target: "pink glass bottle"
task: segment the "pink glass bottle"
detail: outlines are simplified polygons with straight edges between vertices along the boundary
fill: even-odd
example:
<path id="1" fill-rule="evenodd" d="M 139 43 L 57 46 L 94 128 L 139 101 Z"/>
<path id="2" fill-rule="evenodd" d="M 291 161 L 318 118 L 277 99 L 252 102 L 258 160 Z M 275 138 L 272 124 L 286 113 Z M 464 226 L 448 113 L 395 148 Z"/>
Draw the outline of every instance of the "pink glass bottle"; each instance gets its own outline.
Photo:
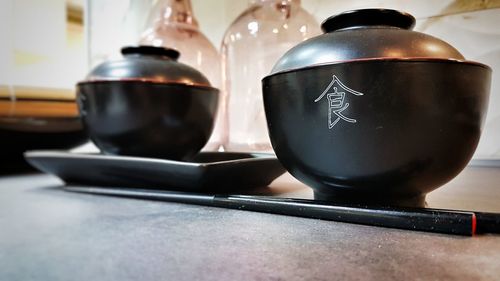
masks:
<path id="1" fill-rule="evenodd" d="M 149 26 L 141 36 L 139 44 L 146 45 L 161 46 L 176 49 L 181 53 L 179 61 L 197 69 L 207 76 L 212 86 L 221 89 L 220 56 L 217 50 L 210 42 L 205 35 L 201 33 L 198 27 L 198 23 L 193 14 L 192 6 L 190 0 L 161 0 L 153 8 L 149 17 Z M 225 141 L 227 134 L 225 112 L 226 107 L 225 102 L 225 96 L 223 91 L 221 91 L 219 101 L 219 107 L 215 127 L 211 137 L 204 150 L 218 150 Z"/>
<path id="2" fill-rule="evenodd" d="M 239 151 L 272 151 L 268 135 L 262 98 L 261 79 L 269 74 L 276 61 L 288 50 L 302 41 L 321 33 L 319 25 L 312 15 L 302 8 L 299 0 L 249 0 L 249 6 L 231 25 L 226 32 L 221 46 L 222 65 L 223 91 L 228 94 L 228 141 L 225 145 L 226 150 Z"/>

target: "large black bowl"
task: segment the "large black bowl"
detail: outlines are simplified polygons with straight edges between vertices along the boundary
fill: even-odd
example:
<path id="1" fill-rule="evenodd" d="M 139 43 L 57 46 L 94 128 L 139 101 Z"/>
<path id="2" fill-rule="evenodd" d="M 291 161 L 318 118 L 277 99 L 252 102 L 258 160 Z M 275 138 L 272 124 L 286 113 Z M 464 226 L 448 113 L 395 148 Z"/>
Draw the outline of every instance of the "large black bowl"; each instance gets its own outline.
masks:
<path id="1" fill-rule="evenodd" d="M 411 205 L 423 205 L 425 194 L 442 185 L 457 175 L 466 165 L 472 156 L 478 143 L 489 97 L 491 69 L 483 64 L 440 59 L 370 59 L 319 65 L 274 74 L 263 79 L 264 104 L 271 141 L 278 158 L 291 174 L 314 189 L 316 197 L 331 200 L 365 203 Z"/>
<path id="2" fill-rule="evenodd" d="M 197 153 L 206 143 L 212 132 L 217 107 L 218 95 L 218 90 L 210 87 L 168 83 L 158 83 L 134 80 L 136 81 L 102 81 L 82 82 L 77 85 L 79 107 L 84 125 L 93 141 L 104 153 L 137 156 L 174 159 L 186 159 Z"/>

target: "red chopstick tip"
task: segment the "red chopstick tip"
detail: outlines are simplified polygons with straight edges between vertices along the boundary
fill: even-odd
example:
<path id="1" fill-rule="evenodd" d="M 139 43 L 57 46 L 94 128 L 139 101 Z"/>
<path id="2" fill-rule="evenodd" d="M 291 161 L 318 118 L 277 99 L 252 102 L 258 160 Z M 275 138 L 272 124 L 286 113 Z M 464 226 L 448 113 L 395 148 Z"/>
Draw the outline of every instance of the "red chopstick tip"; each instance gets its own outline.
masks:
<path id="1" fill-rule="evenodd" d="M 472 215 L 472 233 L 470 234 L 474 235 L 476 234 L 477 222 L 476 214 L 474 212 Z"/>

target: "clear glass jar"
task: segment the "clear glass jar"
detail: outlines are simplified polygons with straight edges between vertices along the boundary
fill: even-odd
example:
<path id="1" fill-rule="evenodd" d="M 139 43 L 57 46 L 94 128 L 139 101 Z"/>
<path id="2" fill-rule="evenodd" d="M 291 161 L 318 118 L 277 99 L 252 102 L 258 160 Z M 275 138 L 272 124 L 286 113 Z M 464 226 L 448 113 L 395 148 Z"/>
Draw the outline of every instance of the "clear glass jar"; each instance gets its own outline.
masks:
<path id="1" fill-rule="evenodd" d="M 204 34 L 200 32 L 197 21 L 194 16 L 190 0 L 164 0 L 158 2 L 153 8 L 150 13 L 148 27 L 141 36 L 139 43 L 141 45 L 146 45 L 161 46 L 178 50 L 181 53 L 179 61 L 195 68 L 207 76 L 212 86 L 221 89 L 220 62 L 220 56 L 217 50 L 211 43 Z M 223 91 L 221 91 L 219 101 L 219 107 L 215 127 L 211 137 L 204 150 L 218 150 L 226 139 L 225 110 L 225 96 Z"/>
<path id="2" fill-rule="evenodd" d="M 241 151 L 273 151 L 269 140 L 262 98 L 261 80 L 264 76 L 268 75 L 276 61 L 288 50 L 302 41 L 321 33 L 319 25 L 312 15 L 303 9 L 300 4 L 300 0 L 249 0 L 249 6 L 231 25 L 226 32 L 221 46 L 222 63 L 223 91 L 228 94 L 228 141 L 225 145 L 226 150 Z"/>

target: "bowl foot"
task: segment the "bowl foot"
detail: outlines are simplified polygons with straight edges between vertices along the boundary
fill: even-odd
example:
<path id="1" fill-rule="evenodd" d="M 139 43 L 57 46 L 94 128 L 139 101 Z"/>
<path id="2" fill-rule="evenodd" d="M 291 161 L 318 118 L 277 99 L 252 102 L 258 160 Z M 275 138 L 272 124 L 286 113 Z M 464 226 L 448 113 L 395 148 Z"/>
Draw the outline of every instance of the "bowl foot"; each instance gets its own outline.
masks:
<path id="1" fill-rule="evenodd" d="M 334 193 L 322 193 L 315 191 L 314 194 L 314 199 L 321 201 L 328 201 L 334 203 L 349 205 L 356 204 L 362 205 L 377 206 L 392 206 L 409 207 L 422 208 L 426 207 L 425 194 L 415 196 L 411 197 L 378 197 L 371 195 L 361 195 L 359 194 L 349 195 Z"/>

